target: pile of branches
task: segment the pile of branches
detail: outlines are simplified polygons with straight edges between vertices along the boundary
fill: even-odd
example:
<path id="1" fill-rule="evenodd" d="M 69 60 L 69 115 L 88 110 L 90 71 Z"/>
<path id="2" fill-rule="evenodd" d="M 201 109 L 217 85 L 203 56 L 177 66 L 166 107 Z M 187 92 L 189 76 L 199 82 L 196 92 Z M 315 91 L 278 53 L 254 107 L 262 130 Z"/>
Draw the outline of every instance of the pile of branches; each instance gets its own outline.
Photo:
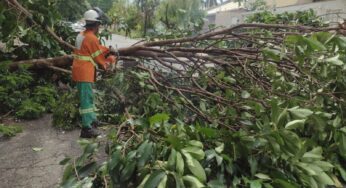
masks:
<path id="1" fill-rule="evenodd" d="M 229 28 L 212 30 L 206 33 L 184 38 L 161 40 L 142 41 L 127 48 L 118 49 L 119 58 L 124 64 L 136 62 L 136 66 L 111 73 L 104 79 L 105 84 L 111 86 L 116 84 L 118 88 L 109 87 L 106 95 L 109 99 L 103 110 L 115 109 L 118 105 L 112 105 L 111 98 L 116 98 L 124 106 L 125 120 L 110 136 L 109 160 L 100 166 L 89 158 L 97 152 L 97 143 L 83 142 L 85 150 L 81 157 L 70 163 L 68 158 L 61 163 L 68 165 L 64 174 L 63 183 L 66 187 L 85 184 L 101 187 L 111 185 L 115 187 L 165 187 L 171 185 L 193 187 L 243 186 L 258 187 L 325 187 L 329 185 L 342 186 L 342 182 L 346 182 L 346 131 L 345 127 L 346 105 L 345 101 L 346 93 L 346 39 L 343 35 L 346 28 L 342 25 L 331 27 L 318 27 L 253 23 L 237 25 Z M 22 65 L 37 69 L 48 68 L 61 72 L 71 74 L 69 69 L 73 60 L 71 55 L 58 57 L 12 62 L 9 69 L 15 69 Z M 6 0 L 10 6 L 18 10 L 23 10 L 14 0 Z M 60 44 L 73 49 L 59 38 Z"/>
<path id="2" fill-rule="evenodd" d="M 166 91 L 172 91 L 187 101 L 185 107 L 209 123 L 216 123 L 233 130 L 237 125 L 226 125 L 223 117 L 216 119 L 201 110 L 189 99 L 192 95 L 199 98 L 212 106 L 218 106 L 220 110 L 230 107 L 235 108 L 238 112 L 242 111 L 241 107 L 244 103 L 244 99 L 259 103 L 265 107 L 269 105 L 266 100 L 274 95 L 290 99 L 297 93 L 281 93 L 273 89 L 272 81 L 264 71 L 266 66 L 275 66 L 278 72 L 288 80 L 294 80 L 298 83 L 303 80 L 308 80 L 313 84 L 319 84 L 317 80 L 307 72 L 312 67 L 306 64 L 302 67 L 297 64 L 295 54 L 282 47 L 287 36 L 309 36 L 317 32 L 328 32 L 334 34 L 344 31 L 342 27 L 329 27 L 321 28 L 302 26 L 259 24 L 242 24 L 224 29 L 220 29 L 191 37 L 146 42 L 142 41 L 130 47 L 118 49 L 119 60 L 126 62 L 137 62 L 137 69 L 148 73 L 150 77 L 146 81 L 154 87 L 161 97 L 173 104 L 175 103 L 173 99 L 166 95 Z M 9 68 L 14 69 L 23 64 L 36 68 L 50 68 L 54 70 L 69 73 L 65 68 L 71 66 L 73 59 L 71 55 L 44 59 L 26 60 L 12 63 Z M 256 87 L 267 93 L 267 96 L 258 97 L 252 96 L 247 97 L 249 91 Z M 238 97 L 232 98 L 225 96 L 226 90 L 232 90 Z M 227 75 L 220 79 L 216 76 L 221 72 Z M 208 79 L 208 83 L 200 83 L 201 78 Z M 329 95 L 337 99 L 333 94 L 329 92 Z M 212 92 L 220 89 L 221 93 Z M 172 75 L 167 78 L 167 74 Z"/>

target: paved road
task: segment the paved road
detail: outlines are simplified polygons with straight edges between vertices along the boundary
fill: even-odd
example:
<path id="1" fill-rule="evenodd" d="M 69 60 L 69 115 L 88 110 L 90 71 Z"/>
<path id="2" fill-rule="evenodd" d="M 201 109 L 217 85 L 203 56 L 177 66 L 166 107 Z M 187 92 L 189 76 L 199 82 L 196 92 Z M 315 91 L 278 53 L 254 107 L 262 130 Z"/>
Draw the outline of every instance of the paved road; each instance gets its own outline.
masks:
<path id="1" fill-rule="evenodd" d="M 137 43 L 139 40 L 132 39 L 130 38 L 115 34 L 113 34 L 111 38 L 111 39 L 105 41 L 105 46 L 110 46 L 110 45 L 114 47 L 121 48 L 128 47 L 132 45 L 133 44 Z"/>
<path id="2" fill-rule="evenodd" d="M 78 156 L 81 151 L 77 142 L 76 142 L 79 137 L 79 130 L 67 132 L 58 131 L 51 126 L 51 115 L 47 115 L 40 119 L 21 123 L 23 126 L 23 132 L 10 139 L 0 141 L 0 187 L 3 188 L 48 188 L 57 187 L 63 172 L 63 166 L 57 164 L 66 157 L 64 156 Z M 32 151 L 34 147 L 42 148 L 42 151 Z"/>

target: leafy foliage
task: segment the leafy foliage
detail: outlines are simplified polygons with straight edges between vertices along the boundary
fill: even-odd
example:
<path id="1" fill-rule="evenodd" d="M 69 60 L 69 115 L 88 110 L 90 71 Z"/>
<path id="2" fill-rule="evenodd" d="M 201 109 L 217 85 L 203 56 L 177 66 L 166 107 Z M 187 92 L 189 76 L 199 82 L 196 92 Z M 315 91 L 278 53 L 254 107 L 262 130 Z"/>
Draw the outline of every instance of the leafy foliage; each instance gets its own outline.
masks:
<path id="1" fill-rule="evenodd" d="M 72 9 L 75 16 L 80 15 L 80 11 L 85 11 L 83 8 L 83 3 L 79 4 L 74 3 L 77 1 L 55 0 L 51 1 L 41 0 L 32 0 L 30 1 L 19 1 L 24 7 L 31 11 L 34 21 L 38 24 L 31 23 L 28 19 L 17 14 L 16 10 L 9 9 L 7 6 L 5 1 L 0 1 L 0 10 L 1 14 L 0 19 L 0 40 L 3 44 L 0 51 L 0 61 L 17 59 L 18 60 L 45 57 L 52 57 L 65 54 L 64 50 L 68 51 L 59 45 L 60 44 L 50 36 L 44 28 L 47 26 L 58 33 L 60 37 L 61 37 L 68 42 L 73 43 L 76 34 L 73 32 L 68 23 L 62 21 L 70 18 L 75 19 L 69 15 L 64 14 L 72 11 L 65 10 L 67 9 L 62 10 L 62 6 L 68 5 Z"/>
<path id="2" fill-rule="evenodd" d="M 266 11 L 255 13 L 251 15 L 246 18 L 246 22 L 251 23 L 259 23 L 276 24 L 280 24 L 301 25 L 305 25 L 318 27 L 323 26 L 327 26 L 328 24 L 322 20 L 322 18 L 317 16 L 314 10 L 310 9 L 311 10 L 292 12 L 293 13 L 286 12 L 278 14 L 276 14 L 270 11 Z"/>
<path id="3" fill-rule="evenodd" d="M 26 99 L 28 100 L 23 101 L 21 105 L 20 104 L 19 109 L 16 113 L 16 116 L 23 119 L 35 119 L 41 117 L 46 110 L 45 107 L 35 102 L 30 99 Z"/>
<path id="4" fill-rule="evenodd" d="M 346 163 L 345 148 L 346 135 L 344 118 L 345 114 L 345 53 L 346 41 L 344 37 L 329 32 L 319 32 L 303 35 L 284 35 L 284 41 L 275 41 L 275 31 L 259 30 L 251 30 L 249 40 L 258 38 L 258 46 L 254 41 L 251 47 L 260 50 L 262 59 L 247 59 L 232 67 L 207 67 L 203 73 L 196 75 L 193 68 L 189 69 L 194 80 L 185 79 L 174 73 L 161 71 L 158 76 L 142 67 L 118 73 L 113 77 L 108 78 L 100 87 L 106 92 L 102 95 L 105 101 L 100 100 L 99 107 L 107 112 L 107 120 L 119 125 L 109 135 L 108 160 L 95 167 L 93 161 L 86 160 L 81 164 L 68 163 L 65 174 L 69 174 L 62 183 L 72 185 L 88 182 L 92 185 L 102 187 L 106 184 L 115 187 L 314 187 L 342 186 L 346 181 L 345 175 Z M 220 48 L 232 48 L 245 45 L 250 46 L 247 42 L 234 42 L 222 41 L 217 44 Z M 80 180 L 72 171 L 75 167 L 91 173 Z M 192 84 L 204 89 L 181 94 L 176 88 L 193 90 Z M 128 119 L 121 116 L 122 112 L 121 104 L 134 116 Z M 82 158 L 96 156 L 96 150 L 84 151 Z M 260 42 L 264 37 L 274 38 L 266 45 Z M 208 41 L 201 43 L 199 47 L 209 47 Z M 289 23 L 276 18 L 277 23 Z M 160 79 L 162 85 L 153 83 Z M 227 104 L 217 101 L 227 99 Z M 307 25 L 316 23 L 301 21 Z M 240 62 L 229 58 L 230 62 Z M 210 93 L 197 93 L 205 90 Z M 291 31 L 288 29 L 282 33 Z"/>
<path id="5" fill-rule="evenodd" d="M 55 106 L 52 111 L 53 111 L 53 126 L 60 129 L 67 130 L 71 130 L 77 127 L 78 127 L 79 117 L 80 119 L 78 108 L 78 98 L 76 92 L 68 92 L 59 97 L 57 101 Z"/>
<path id="6" fill-rule="evenodd" d="M 11 62 L 4 62 L 1 70 L 0 71 L 0 103 L 1 107 L 0 112 L 3 113 L 11 111 L 16 111 L 16 116 L 23 119 L 34 119 L 39 117 L 46 112 L 50 112 L 55 105 L 55 101 L 57 97 L 57 93 L 55 87 L 51 85 L 41 85 L 42 83 L 34 79 L 36 75 L 30 72 L 24 68 L 20 68 L 20 69 L 14 72 L 10 72 L 6 66 Z"/>
<path id="7" fill-rule="evenodd" d="M 61 14 L 62 19 L 63 19 L 67 21 L 76 21 L 82 18 L 85 11 L 89 9 L 91 5 L 92 6 L 96 6 L 94 4 L 90 4 L 88 0 L 76 0 L 72 1 L 60 0 L 56 0 L 56 4 L 55 6 L 57 7 L 59 14 Z"/>
<path id="8" fill-rule="evenodd" d="M 195 0 L 184 1 L 180 1 L 166 0 L 161 3 L 158 9 L 157 13 L 157 17 L 167 30 L 172 30 L 189 31 L 193 32 L 200 31 L 204 23 L 203 19 L 205 15 L 204 11 L 200 9 L 201 5 L 201 1 Z"/>
<path id="9" fill-rule="evenodd" d="M 126 36 L 133 34 L 132 37 L 142 37 L 141 34 L 145 33 L 145 36 L 155 37 L 160 36 L 162 37 L 171 35 L 171 38 L 184 35 L 186 36 L 200 31 L 204 23 L 205 12 L 199 8 L 202 6 L 200 1 L 193 0 L 177 1 L 166 0 L 162 1 L 152 0 L 148 0 L 129 2 L 124 0 L 120 0 L 113 3 L 113 6 L 108 13 L 111 17 L 115 25 L 117 30 L 125 32 Z"/>
<path id="10" fill-rule="evenodd" d="M 18 133 L 22 132 L 22 127 L 21 127 L 17 125 L 8 125 L 0 124 L 0 135 L 2 135 L 6 137 L 12 137 L 16 135 Z"/>
<path id="11" fill-rule="evenodd" d="M 140 25 L 142 24 L 141 19 L 141 15 L 137 8 L 134 4 L 130 3 L 129 3 L 125 0 L 120 0 L 115 2 L 114 2 L 111 8 L 108 12 L 108 14 L 110 17 L 112 21 L 112 25 L 114 25 L 115 29 L 120 32 L 125 32 L 126 37 L 127 36 L 132 36 L 131 34 L 133 31 L 138 32 L 141 26 Z"/>

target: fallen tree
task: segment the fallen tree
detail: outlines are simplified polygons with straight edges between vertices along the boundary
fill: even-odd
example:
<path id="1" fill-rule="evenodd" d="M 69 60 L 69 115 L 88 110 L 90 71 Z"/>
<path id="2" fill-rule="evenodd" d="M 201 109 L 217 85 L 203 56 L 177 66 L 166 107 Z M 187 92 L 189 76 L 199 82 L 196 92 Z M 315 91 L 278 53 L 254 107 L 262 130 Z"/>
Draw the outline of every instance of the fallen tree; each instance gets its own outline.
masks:
<path id="1" fill-rule="evenodd" d="M 66 159 L 62 163 L 67 165 L 62 184 L 67 187 L 91 183 L 99 187 L 117 186 L 124 187 L 165 187 L 171 185 L 193 187 L 241 186 L 250 187 L 262 186 L 267 187 L 325 187 L 329 185 L 339 186 L 346 181 L 345 172 L 346 148 L 345 115 L 346 80 L 345 75 L 346 39 L 342 34 L 345 28 L 341 26 L 332 27 L 266 24 L 240 24 L 230 28 L 215 30 L 197 36 L 174 39 L 145 41 L 126 48 L 119 49 L 120 60 L 135 61 L 137 66 L 106 75 L 98 85 L 101 100 L 99 104 L 103 116 L 110 118 L 110 122 L 118 124 L 110 134 L 109 160 L 100 166 L 89 158 L 97 152 L 97 143 L 84 143 L 85 150 L 81 157 L 70 161 Z M 72 61 L 71 55 L 46 59 L 26 60 L 9 64 L 12 70 L 23 64 L 33 68 L 50 68 L 60 71 L 68 71 Z"/>

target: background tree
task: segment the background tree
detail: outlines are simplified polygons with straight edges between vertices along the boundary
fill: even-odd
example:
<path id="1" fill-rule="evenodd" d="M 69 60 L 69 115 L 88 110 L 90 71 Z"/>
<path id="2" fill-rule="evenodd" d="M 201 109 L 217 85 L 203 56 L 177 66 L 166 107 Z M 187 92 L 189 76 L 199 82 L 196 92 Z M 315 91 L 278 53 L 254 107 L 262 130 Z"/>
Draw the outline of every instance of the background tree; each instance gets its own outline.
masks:
<path id="1" fill-rule="evenodd" d="M 118 0 L 113 3 L 113 4 L 111 8 L 108 12 L 108 16 L 111 18 L 112 22 L 113 29 L 117 31 L 124 31 L 126 36 L 131 36 L 131 32 L 134 31 L 138 31 L 141 27 L 142 21 L 142 17 L 140 12 L 135 4 L 130 2 L 126 0 Z"/>
<path id="2" fill-rule="evenodd" d="M 156 9 L 160 3 L 160 0 L 135 0 L 135 2 L 142 15 L 143 26 L 142 29 L 141 28 L 143 34 L 142 35 L 143 37 L 147 35 L 147 30 L 149 29 L 153 29 L 154 27 L 154 14 Z"/>
<path id="3" fill-rule="evenodd" d="M 250 1 L 245 4 L 245 6 L 248 10 L 252 11 L 259 10 L 265 10 L 269 7 L 268 6 L 265 0 L 253 0 L 255 1 Z"/>
<path id="4" fill-rule="evenodd" d="M 160 5 L 157 12 L 156 16 L 164 25 L 168 29 L 192 30 L 193 31 L 200 30 L 203 25 L 203 18 L 205 17 L 205 13 L 202 9 L 202 4 L 200 0 L 163 0 Z"/>
<path id="5" fill-rule="evenodd" d="M 56 4 L 57 9 L 62 18 L 62 19 L 73 22 L 78 20 L 82 18 L 85 11 L 89 9 L 90 7 L 88 0 L 72 0 L 74 1 L 68 0 L 55 0 L 57 1 Z"/>
<path id="6" fill-rule="evenodd" d="M 114 1 L 115 0 L 88 0 L 88 1 L 92 7 L 97 7 L 101 8 L 104 12 L 108 12 L 110 8 L 111 8 Z"/>

